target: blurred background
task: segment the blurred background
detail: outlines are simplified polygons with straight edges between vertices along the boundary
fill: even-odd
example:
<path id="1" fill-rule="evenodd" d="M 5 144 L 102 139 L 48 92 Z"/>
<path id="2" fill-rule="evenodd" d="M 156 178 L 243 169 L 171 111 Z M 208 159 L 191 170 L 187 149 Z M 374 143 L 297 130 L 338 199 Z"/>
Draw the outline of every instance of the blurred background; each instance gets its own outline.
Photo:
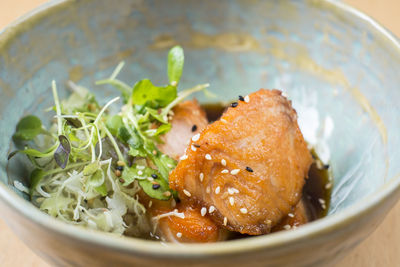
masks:
<path id="1" fill-rule="evenodd" d="M 366 267 L 373 266 L 400 266 L 400 255 L 399 251 L 400 241 L 400 201 L 374 233 L 342 261 L 338 266 Z M 13 234 L 9 228 L 1 219 L 1 210 L 0 213 L 0 266 L 5 267 L 23 267 L 27 266 L 36 267 L 48 267 L 48 265 L 32 252 Z M 345 2 L 362 11 L 376 20 L 395 34 L 400 37 L 400 0 L 345 0 Z M 27 12 L 41 4 L 47 2 L 43 0 L 0 0 L 0 30 L 8 24 Z"/>

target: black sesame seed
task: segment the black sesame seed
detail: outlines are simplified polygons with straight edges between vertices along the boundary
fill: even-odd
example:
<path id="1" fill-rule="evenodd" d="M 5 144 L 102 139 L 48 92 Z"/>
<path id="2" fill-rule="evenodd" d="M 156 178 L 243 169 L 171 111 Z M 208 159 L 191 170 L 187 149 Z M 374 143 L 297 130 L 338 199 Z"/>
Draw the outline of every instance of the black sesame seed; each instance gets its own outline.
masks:
<path id="1" fill-rule="evenodd" d="M 160 188 L 160 184 L 154 184 L 153 183 L 152 188 L 156 190 L 156 189 Z"/>
<path id="2" fill-rule="evenodd" d="M 237 102 L 233 102 L 232 104 L 231 102 L 231 107 L 235 108 L 236 106 L 237 108 L 238 104 Z"/>
<path id="3" fill-rule="evenodd" d="M 116 170 L 123 171 L 123 166 L 118 166 L 117 165 Z"/>
<path id="4" fill-rule="evenodd" d="M 155 179 L 159 177 L 158 176 L 157 174 L 151 174 L 151 177 Z"/>
<path id="5" fill-rule="evenodd" d="M 329 164 L 325 164 L 323 167 L 325 169 L 327 169 L 331 166 Z"/>
<path id="6" fill-rule="evenodd" d="M 83 202 L 88 203 L 88 200 L 86 199 L 83 200 L 85 201 Z"/>
<path id="7" fill-rule="evenodd" d="M 241 101 L 245 101 L 244 97 L 240 95 L 239 95 L 238 99 Z"/>
<path id="8" fill-rule="evenodd" d="M 251 172 L 253 172 L 253 169 L 247 166 L 246 169 L 246 171 Z"/>
<path id="9" fill-rule="evenodd" d="M 193 125 L 191 130 L 193 131 L 191 132 L 195 132 L 197 129 L 197 125 L 193 124 L 195 125 Z"/>

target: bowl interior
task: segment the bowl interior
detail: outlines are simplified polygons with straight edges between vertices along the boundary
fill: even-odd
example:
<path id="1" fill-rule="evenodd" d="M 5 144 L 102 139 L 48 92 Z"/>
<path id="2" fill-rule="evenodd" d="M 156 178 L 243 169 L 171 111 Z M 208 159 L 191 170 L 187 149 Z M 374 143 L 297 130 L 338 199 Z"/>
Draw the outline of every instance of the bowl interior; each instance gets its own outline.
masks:
<path id="1" fill-rule="evenodd" d="M 120 0 L 117 4 L 104 0 L 91 0 L 61 4 L 46 14 L 16 29 L 10 28 L 3 33 L 3 43 L 0 39 L 0 127 L 2 133 L 0 137 L 0 180 L 26 199 L 27 195 L 14 188 L 14 179 L 29 185 L 28 172 L 31 168 L 23 156 L 17 156 L 7 163 L 7 155 L 12 149 L 11 137 L 18 121 L 24 114 L 31 113 L 51 119 L 53 115 L 42 110 L 52 105 L 50 86 L 52 79 L 57 82 L 61 97 L 67 96 L 66 81 L 71 80 L 94 90 L 102 104 L 119 93 L 108 86 L 94 86 L 95 81 L 109 76 L 116 65 L 123 59 L 127 64 L 118 78 L 132 84 L 141 78 L 151 78 L 157 84 L 166 84 L 166 53 L 173 44 L 181 44 L 185 50 L 185 66 L 181 89 L 200 83 L 210 82 L 212 91 L 219 97 L 210 100 L 202 95 L 196 95 L 202 102 L 229 101 L 261 88 L 276 88 L 285 92 L 292 101 L 298 113 L 300 126 L 307 141 L 314 146 L 324 161 L 330 164 L 334 179 L 334 186 L 329 213 L 335 213 L 369 196 L 400 170 L 400 165 L 394 163 L 400 160 L 400 139 L 397 134 L 400 124 L 399 110 L 400 58 L 399 50 L 367 21 L 341 11 L 327 1 L 182 1 L 140 1 Z"/>

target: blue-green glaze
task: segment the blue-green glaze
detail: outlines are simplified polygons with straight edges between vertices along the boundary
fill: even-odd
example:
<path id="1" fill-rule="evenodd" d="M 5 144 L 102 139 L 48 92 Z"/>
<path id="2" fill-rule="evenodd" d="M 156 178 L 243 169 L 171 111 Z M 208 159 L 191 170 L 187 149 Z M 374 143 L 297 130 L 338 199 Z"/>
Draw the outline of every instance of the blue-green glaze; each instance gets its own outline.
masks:
<path id="1" fill-rule="evenodd" d="M 104 266 L 130 264 L 153 267 L 156 263 L 169 266 L 238 265 L 245 263 L 255 266 L 309 266 L 333 264 L 372 231 L 397 199 L 399 192 L 400 105 L 400 49 L 396 39 L 370 19 L 342 4 L 329 1 L 190 1 L 88 0 L 84 1 L 58 1 L 43 7 L 4 30 L 0 35 L 0 181 L 0 204 L 8 222 L 28 245 L 51 262 L 61 265 Z M 318 110 L 321 123 L 328 114 L 334 122 L 333 132 L 327 142 L 330 152 L 334 183 L 331 208 L 328 217 L 293 231 L 205 246 L 194 245 L 179 247 L 134 239 L 118 238 L 106 234 L 88 231 L 61 223 L 42 213 L 21 197 L 28 198 L 12 186 L 14 178 L 28 185 L 27 173 L 30 167 L 21 155 L 7 163 L 7 155 L 12 148 L 11 137 L 18 121 L 26 112 L 50 118 L 43 110 L 53 104 L 49 85 L 53 79 L 57 81 L 61 97 L 66 96 L 65 82 L 70 79 L 92 89 L 103 102 L 119 93 L 108 87 L 94 87 L 94 81 L 108 76 L 119 61 L 124 59 L 127 63 L 119 78 L 132 84 L 139 79 L 148 77 L 160 84 L 167 82 L 165 58 L 167 49 L 176 43 L 182 44 L 185 50 L 185 68 L 181 87 L 208 82 L 221 101 L 227 101 L 261 88 L 279 88 L 287 93 L 302 117 L 304 108 L 312 105 Z M 201 101 L 208 100 L 199 95 Z"/>

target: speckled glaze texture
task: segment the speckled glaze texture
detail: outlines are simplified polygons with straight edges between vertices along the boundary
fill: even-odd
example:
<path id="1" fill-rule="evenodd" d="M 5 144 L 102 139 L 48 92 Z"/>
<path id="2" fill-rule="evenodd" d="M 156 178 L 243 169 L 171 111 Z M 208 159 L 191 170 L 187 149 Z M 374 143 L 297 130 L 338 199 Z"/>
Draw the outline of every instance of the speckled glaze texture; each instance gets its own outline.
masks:
<path id="1" fill-rule="evenodd" d="M 137 0 L 88 0 L 84 1 L 58 1 L 45 5 L 0 32 L 0 199 L 1 215 L 21 238 L 37 253 L 55 265 L 66 266 L 328 266 L 333 264 L 373 231 L 396 201 L 400 192 L 400 119 L 398 115 L 400 111 L 400 47 L 396 38 L 369 18 L 339 2 L 327 1 L 253 1 Z M 227 101 L 261 88 L 277 88 L 286 92 L 297 110 L 300 120 L 304 119 L 312 108 L 319 112 L 315 120 L 323 132 L 328 118 L 334 124 L 329 139 L 324 140 L 324 151 L 329 151 L 334 183 L 331 206 L 328 217 L 291 231 L 207 245 L 163 245 L 157 242 L 120 237 L 79 228 L 60 222 L 41 212 L 27 201 L 28 197 L 13 187 L 14 179 L 29 185 L 27 177 L 30 167 L 21 155 L 8 162 L 7 155 L 12 148 L 11 137 L 18 119 L 28 112 L 51 119 L 50 115 L 42 111 L 53 103 L 49 87 L 52 79 L 57 81 L 61 97 L 67 95 L 66 81 L 72 80 L 95 90 L 102 103 L 117 94 L 110 87 L 94 87 L 94 81 L 108 76 L 119 61 L 123 60 L 127 63 L 119 78 L 132 84 L 139 79 L 148 77 L 158 83 L 166 82 L 165 56 L 168 48 L 177 43 L 184 45 L 186 59 L 182 87 L 207 81 L 221 101 Z M 208 101 L 199 95 L 201 101 Z"/>

